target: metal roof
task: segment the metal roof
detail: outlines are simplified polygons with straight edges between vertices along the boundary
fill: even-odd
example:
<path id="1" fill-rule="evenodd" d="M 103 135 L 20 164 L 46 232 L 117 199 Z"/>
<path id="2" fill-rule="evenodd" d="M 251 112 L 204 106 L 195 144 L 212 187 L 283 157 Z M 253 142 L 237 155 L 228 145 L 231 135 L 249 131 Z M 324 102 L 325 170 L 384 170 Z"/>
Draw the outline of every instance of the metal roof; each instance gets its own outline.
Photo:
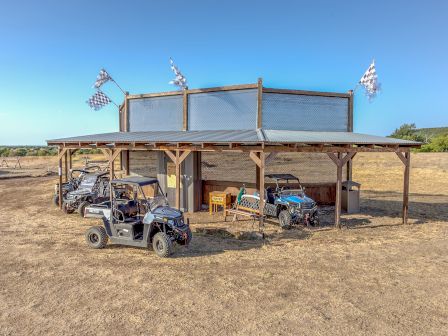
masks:
<path id="1" fill-rule="evenodd" d="M 119 132 L 98 134 L 47 140 L 48 145 L 76 143 L 153 143 L 157 142 L 162 143 L 190 143 L 194 144 L 209 143 L 217 143 L 272 144 L 278 143 L 331 144 L 392 145 L 401 145 L 405 146 L 420 145 L 421 143 L 417 142 L 392 138 L 349 132 L 338 132 L 275 130 L 256 129 L 252 130 L 221 130 L 199 131 L 158 131 L 136 132 Z"/>
<path id="2" fill-rule="evenodd" d="M 412 141 L 379 136 L 348 132 L 326 132 L 304 131 L 276 130 L 262 130 L 266 138 L 266 142 L 281 143 L 296 143 L 319 144 L 366 144 L 389 145 L 419 145 L 420 143 Z"/>

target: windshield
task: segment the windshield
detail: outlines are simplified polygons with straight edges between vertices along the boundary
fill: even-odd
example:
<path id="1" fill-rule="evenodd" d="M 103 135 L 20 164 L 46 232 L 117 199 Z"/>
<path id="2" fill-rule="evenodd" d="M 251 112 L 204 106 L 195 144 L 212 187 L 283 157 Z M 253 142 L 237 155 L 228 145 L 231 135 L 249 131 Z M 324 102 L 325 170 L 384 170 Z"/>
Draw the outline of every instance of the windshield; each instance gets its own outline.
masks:
<path id="1" fill-rule="evenodd" d="M 161 206 L 167 206 L 168 202 L 160 187 L 158 183 L 156 183 L 158 182 L 143 186 L 142 185 L 139 189 L 138 196 L 139 199 L 143 199 L 147 200 L 150 210 L 151 211 Z"/>
<path id="2" fill-rule="evenodd" d="M 287 196 L 298 195 L 302 197 L 306 196 L 305 195 L 303 189 L 287 189 L 280 192 L 281 197 L 282 196 Z"/>
<path id="3" fill-rule="evenodd" d="M 82 180 L 79 186 L 79 188 L 86 189 L 92 189 L 96 182 L 97 177 L 95 176 L 97 175 L 86 175 Z"/>

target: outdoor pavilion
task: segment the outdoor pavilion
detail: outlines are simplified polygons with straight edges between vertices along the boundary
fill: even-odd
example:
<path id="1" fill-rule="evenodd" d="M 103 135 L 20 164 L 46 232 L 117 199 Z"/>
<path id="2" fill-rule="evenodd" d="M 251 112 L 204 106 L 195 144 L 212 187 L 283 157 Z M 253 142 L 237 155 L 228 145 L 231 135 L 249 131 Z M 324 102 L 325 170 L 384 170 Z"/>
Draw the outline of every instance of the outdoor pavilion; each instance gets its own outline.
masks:
<path id="1" fill-rule="evenodd" d="M 258 128 L 253 130 L 169 131 L 123 132 L 109 133 L 48 140 L 48 145 L 58 146 L 59 182 L 59 191 L 61 195 L 63 178 L 62 170 L 64 157 L 65 163 L 65 179 L 68 175 L 68 170 L 71 166 L 71 156 L 76 150 L 84 148 L 96 148 L 101 150 L 105 155 L 109 163 L 111 179 L 114 175 L 114 162 L 122 152 L 127 150 L 138 151 L 163 151 L 172 160 L 176 168 L 176 208 L 180 203 L 180 188 L 181 164 L 189 154 L 195 151 L 205 152 L 209 151 L 222 153 L 235 152 L 246 153 L 257 166 L 257 187 L 261 190 L 265 190 L 265 165 L 274 153 L 291 152 L 303 152 L 326 153 L 336 167 L 336 183 L 335 226 L 340 229 L 342 177 L 343 167 L 359 152 L 394 152 L 404 164 L 404 177 L 402 219 L 405 224 L 408 218 L 409 194 L 410 158 L 411 149 L 420 147 L 420 143 L 398 139 L 347 132 L 329 132 L 282 130 L 273 130 Z M 260 204 L 260 226 L 263 227 L 263 217 L 264 201 L 261 197 Z M 61 197 L 58 204 L 62 207 Z"/>

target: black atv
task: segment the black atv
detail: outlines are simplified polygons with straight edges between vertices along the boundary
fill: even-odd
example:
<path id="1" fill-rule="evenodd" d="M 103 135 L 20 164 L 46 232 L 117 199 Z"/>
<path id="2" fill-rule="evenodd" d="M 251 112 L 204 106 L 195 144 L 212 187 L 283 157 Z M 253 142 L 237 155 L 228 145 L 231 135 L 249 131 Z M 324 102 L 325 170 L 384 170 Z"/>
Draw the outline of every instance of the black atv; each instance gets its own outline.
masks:
<path id="1" fill-rule="evenodd" d="M 65 193 L 63 200 L 63 209 L 65 213 L 72 213 L 77 210 L 81 217 L 84 217 L 84 211 L 86 207 L 92 204 L 104 202 L 109 199 L 109 172 L 97 172 L 95 173 L 89 173 L 84 175 L 76 190 Z"/>
<path id="2" fill-rule="evenodd" d="M 86 210 L 86 217 L 98 217 L 101 213 L 104 225 L 90 228 L 85 235 L 87 244 L 92 248 L 104 248 L 110 238 L 111 243 L 147 248 L 151 246 L 159 257 L 169 257 L 172 253 L 172 244 L 188 245 L 193 237 L 188 222 L 184 220 L 183 213 L 176 209 L 169 207 L 167 200 L 155 178 L 139 177 L 130 177 L 111 181 L 110 188 L 112 197 L 110 201 L 101 204 L 89 206 Z"/>

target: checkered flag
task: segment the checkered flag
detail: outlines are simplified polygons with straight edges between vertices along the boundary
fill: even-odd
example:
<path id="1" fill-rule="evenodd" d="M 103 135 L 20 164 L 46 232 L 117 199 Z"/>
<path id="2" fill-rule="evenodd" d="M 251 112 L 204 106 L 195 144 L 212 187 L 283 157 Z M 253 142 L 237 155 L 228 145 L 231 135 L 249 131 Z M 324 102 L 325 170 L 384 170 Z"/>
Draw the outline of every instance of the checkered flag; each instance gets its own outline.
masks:
<path id="1" fill-rule="evenodd" d="M 359 82 L 359 84 L 365 88 L 365 92 L 369 99 L 369 100 L 373 99 L 380 90 L 380 83 L 378 83 L 378 78 L 376 73 L 375 64 L 373 60 L 371 64 L 369 67 L 362 77 Z"/>
<path id="2" fill-rule="evenodd" d="M 103 107 L 112 102 L 110 98 L 101 91 L 99 89 L 86 103 L 92 108 L 96 111 L 100 110 Z"/>
<path id="3" fill-rule="evenodd" d="M 111 77 L 105 69 L 101 69 L 98 75 L 93 87 L 97 89 L 99 89 L 103 84 L 112 79 Z"/>
<path id="4" fill-rule="evenodd" d="M 174 73 L 175 75 L 175 79 L 169 82 L 169 84 L 175 85 L 180 87 L 183 90 L 189 89 L 188 88 L 186 79 L 180 71 L 176 66 L 173 61 L 171 57 L 170 59 L 170 63 L 171 69 Z"/>

